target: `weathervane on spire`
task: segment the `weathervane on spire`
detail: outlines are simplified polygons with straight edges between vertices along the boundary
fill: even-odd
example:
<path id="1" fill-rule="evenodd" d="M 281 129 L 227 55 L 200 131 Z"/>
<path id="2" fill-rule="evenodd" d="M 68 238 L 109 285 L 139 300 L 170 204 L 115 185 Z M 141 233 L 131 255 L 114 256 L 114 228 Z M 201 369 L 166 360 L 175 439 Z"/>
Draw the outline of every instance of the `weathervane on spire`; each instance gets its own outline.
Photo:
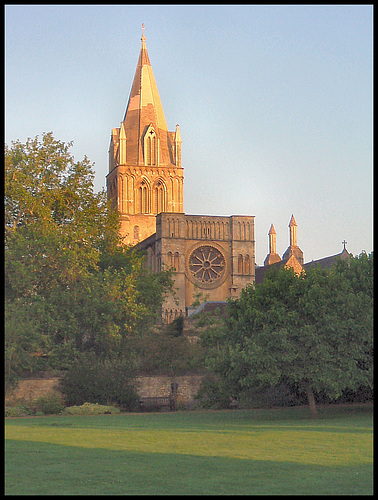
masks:
<path id="1" fill-rule="evenodd" d="M 145 37 L 144 33 L 145 27 L 143 23 L 142 24 L 142 39 L 141 37 L 142 42 L 144 42 L 146 38 Z"/>

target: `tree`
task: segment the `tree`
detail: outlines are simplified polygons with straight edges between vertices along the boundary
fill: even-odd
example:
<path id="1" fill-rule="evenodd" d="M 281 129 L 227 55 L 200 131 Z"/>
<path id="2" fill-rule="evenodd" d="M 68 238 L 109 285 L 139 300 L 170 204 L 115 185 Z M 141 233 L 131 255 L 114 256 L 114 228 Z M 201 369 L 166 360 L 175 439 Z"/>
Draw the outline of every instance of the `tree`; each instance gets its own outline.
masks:
<path id="1" fill-rule="evenodd" d="M 131 248 L 123 245 L 119 235 L 119 213 L 111 209 L 104 191 L 95 194 L 93 185 L 94 175 L 89 159 L 76 162 L 69 152 L 72 143 L 66 144 L 55 139 L 51 132 L 29 140 L 24 144 L 19 141 L 13 142 L 11 147 L 5 146 L 5 215 L 6 363 L 8 380 L 22 371 L 46 367 L 66 368 L 80 352 L 92 350 L 103 357 L 123 354 L 124 339 L 129 335 L 136 335 L 155 321 L 164 296 L 171 284 L 169 273 L 148 274 L 143 265 L 143 257 Z"/>
<path id="2" fill-rule="evenodd" d="M 346 275 L 337 268 L 326 271 L 319 268 L 310 269 L 298 276 L 292 270 L 283 267 L 278 271 L 268 273 L 263 283 L 255 287 L 250 286 L 242 291 L 240 298 L 229 303 L 225 329 L 221 340 L 216 338 L 217 350 L 211 336 L 205 336 L 204 341 L 209 345 L 208 364 L 238 392 L 246 388 L 259 388 L 276 385 L 283 381 L 295 384 L 307 394 L 312 416 L 316 417 L 315 394 L 321 392 L 336 398 L 346 388 L 356 388 L 360 385 L 372 386 L 371 365 L 372 325 L 372 301 L 367 299 L 366 293 L 357 293 Z"/>

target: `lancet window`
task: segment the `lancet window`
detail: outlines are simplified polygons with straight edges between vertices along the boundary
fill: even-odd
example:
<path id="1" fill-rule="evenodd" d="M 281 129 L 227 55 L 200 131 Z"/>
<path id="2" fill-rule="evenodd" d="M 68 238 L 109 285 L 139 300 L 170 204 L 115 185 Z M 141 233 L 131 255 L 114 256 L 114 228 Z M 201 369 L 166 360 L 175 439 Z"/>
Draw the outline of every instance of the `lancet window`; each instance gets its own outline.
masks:
<path id="1" fill-rule="evenodd" d="M 151 125 L 145 134 L 144 143 L 145 162 L 147 166 L 148 165 L 154 166 L 158 165 L 158 139 L 154 130 Z"/>
<path id="2" fill-rule="evenodd" d="M 156 184 L 155 193 L 155 206 L 156 214 L 167 211 L 166 210 L 166 192 L 164 183 L 160 180 L 159 180 L 157 186 Z"/>
<path id="3" fill-rule="evenodd" d="M 150 212 L 149 207 L 149 187 L 146 181 L 142 180 L 138 191 L 139 197 L 139 203 L 140 213 L 148 213 Z"/>

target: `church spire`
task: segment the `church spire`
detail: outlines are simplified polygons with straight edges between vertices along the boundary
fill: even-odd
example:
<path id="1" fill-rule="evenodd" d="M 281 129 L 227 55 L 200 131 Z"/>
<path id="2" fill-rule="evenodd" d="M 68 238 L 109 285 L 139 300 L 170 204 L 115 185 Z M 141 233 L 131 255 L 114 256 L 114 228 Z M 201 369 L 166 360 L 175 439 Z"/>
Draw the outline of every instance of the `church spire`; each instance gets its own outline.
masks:
<path id="1" fill-rule="evenodd" d="M 297 224 L 295 220 L 294 215 L 292 215 L 289 225 L 290 233 L 290 246 L 297 246 L 297 234 L 296 230 L 297 228 Z"/>
<path id="2" fill-rule="evenodd" d="M 167 124 L 146 46 L 145 28 L 142 24 L 141 44 L 138 61 L 124 117 L 119 128 L 112 129 L 109 151 L 109 173 L 107 177 L 107 190 L 109 198 L 121 214 L 121 235 L 125 238 L 124 242 L 133 245 L 153 234 L 156 229 L 156 216 L 162 212 L 183 213 L 183 169 L 181 165 L 181 137 L 179 127 L 174 131 L 168 131 Z"/>
<path id="3" fill-rule="evenodd" d="M 155 79 L 146 46 L 144 31 L 141 38 L 142 42 L 138 61 L 128 103 L 123 122 L 127 133 L 127 153 L 128 163 L 136 165 L 169 165 L 171 163 L 172 150 L 172 146 L 163 109 Z M 143 144 L 147 139 L 147 135 L 153 141 L 155 141 L 155 156 L 154 161 L 149 159 L 148 146 Z"/>
<path id="4" fill-rule="evenodd" d="M 280 261 L 282 260 L 276 252 L 276 232 L 274 227 L 272 223 L 268 234 L 269 238 L 269 252 L 264 261 L 264 266 L 267 266 Z"/>
<path id="5" fill-rule="evenodd" d="M 282 258 L 286 263 L 293 254 L 301 265 L 304 263 L 303 254 L 302 250 L 298 247 L 297 242 L 297 224 L 295 220 L 294 215 L 292 215 L 289 223 L 290 239 L 290 243 Z"/>

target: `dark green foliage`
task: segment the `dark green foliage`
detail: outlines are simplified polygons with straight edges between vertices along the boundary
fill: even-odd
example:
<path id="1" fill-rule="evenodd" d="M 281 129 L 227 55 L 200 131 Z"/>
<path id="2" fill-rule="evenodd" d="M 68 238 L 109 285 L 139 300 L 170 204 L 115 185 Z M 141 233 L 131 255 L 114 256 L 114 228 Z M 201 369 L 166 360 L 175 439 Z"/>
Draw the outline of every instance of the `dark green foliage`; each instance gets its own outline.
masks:
<path id="1" fill-rule="evenodd" d="M 184 324 L 184 320 L 183 316 L 179 316 L 169 324 L 167 325 L 166 326 L 166 330 L 167 334 L 172 336 L 174 337 L 178 337 L 182 335 L 183 331 Z"/>
<path id="2" fill-rule="evenodd" d="M 120 359 L 99 360 L 93 353 L 82 355 L 73 362 L 71 366 L 64 375 L 60 382 L 60 389 L 68 406 L 77 406 L 87 402 L 90 403 L 97 403 L 103 405 L 116 405 L 125 410 L 133 410 L 137 407 L 138 397 L 136 389 L 134 384 L 135 372 L 129 361 Z"/>
<path id="3" fill-rule="evenodd" d="M 329 270 L 310 269 L 298 276 L 290 269 L 282 269 L 268 273 L 263 283 L 255 287 L 250 286 L 243 290 L 239 299 L 229 302 L 228 317 L 223 328 L 209 329 L 203 334 L 202 341 L 207 350 L 207 363 L 210 369 L 226 381 L 233 391 L 240 394 L 246 389 L 261 390 L 267 387 L 273 387 L 284 382 L 296 385 L 300 393 L 305 392 L 314 410 L 315 406 L 314 396 L 318 393 L 336 400 L 346 389 L 355 391 L 361 386 L 372 387 L 372 348 L 373 314 L 372 287 L 373 256 L 351 259 L 350 267 L 341 263 Z"/>
<path id="4" fill-rule="evenodd" d="M 55 393 L 51 393 L 33 400 L 27 400 L 21 399 L 13 403 L 8 403 L 5 409 L 5 417 L 23 417 L 27 416 L 50 415 L 56 415 L 61 413 L 64 409 L 64 403 L 62 397 Z"/>
<path id="5" fill-rule="evenodd" d="M 235 392 L 226 379 L 220 377 L 210 373 L 209 372 L 203 380 L 196 396 L 203 408 L 217 410 L 230 408 L 230 403 L 233 399 L 233 394 Z"/>
<path id="6" fill-rule="evenodd" d="M 119 213 L 111 208 L 105 192 L 94 193 L 94 173 L 88 158 L 76 163 L 68 150 L 72 145 L 55 140 L 51 132 L 40 138 L 28 139 L 25 144 L 13 142 L 11 147 L 5 146 L 5 379 L 8 386 L 15 383 L 21 372 L 51 369 L 66 369 L 81 352 L 95 352 L 100 359 L 123 353 L 128 339 L 149 330 L 156 321 L 164 296 L 170 290 L 172 282 L 170 273 L 148 274 L 143 264 L 143 255 L 122 244 L 119 234 Z"/>
<path id="7" fill-rule="evenodd" d="M 55 393 L 51 393 L 53 394 L 46 395 L 39 398 L 32 403 L 35 409 L 36 413 L 41 413 L 45 415 L 51 415 L 60 414 L 64 409 L 64 404 L 61 396 Z"/>
<path id="8" fill-rule="evenodd" d="M 184 335 L 175 336 L 176 328 L 172 328 L 172 332 L 167 326 L 161 326 L 152 329 L 139 335 L 128 338 L 125 347 L 125 351 L 133 354 L 136 365 L 139 371 L 146 374 L 155 373 L 170 375 L 176 375 L 188 372 L 192 372 L 202 368 L 203 364 L 203 355 L 201 346 L 198 343 L 192 342 Z"/>

